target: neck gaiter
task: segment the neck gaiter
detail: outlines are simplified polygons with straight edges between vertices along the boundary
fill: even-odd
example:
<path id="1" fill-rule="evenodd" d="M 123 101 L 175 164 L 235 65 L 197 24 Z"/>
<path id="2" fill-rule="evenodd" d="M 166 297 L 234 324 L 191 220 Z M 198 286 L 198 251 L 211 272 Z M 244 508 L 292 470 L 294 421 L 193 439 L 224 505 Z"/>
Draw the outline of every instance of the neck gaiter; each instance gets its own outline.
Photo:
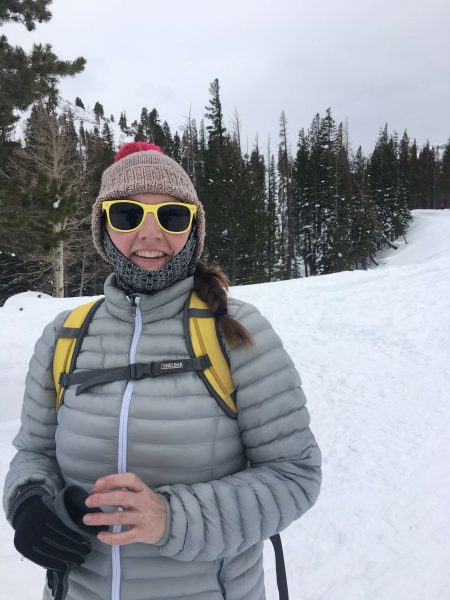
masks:
<path id="1" fill-rule="evenodd" d="M 103 228 L 102 236 L 103 246 L 107 256 L 114 267 L 117 287 L 125 291 L 128 295 L 134 293 L 143 293 L 148 294 L 165 288 L 194 274 L 197 263 L 197 259 L 194 255 L 197 240 L 195 227 L 193 227 L 186 243 L 182 250 L 162 268 L 156 271 L 148 271 L 137 266 L 117 249 L 105 228 Z"/>

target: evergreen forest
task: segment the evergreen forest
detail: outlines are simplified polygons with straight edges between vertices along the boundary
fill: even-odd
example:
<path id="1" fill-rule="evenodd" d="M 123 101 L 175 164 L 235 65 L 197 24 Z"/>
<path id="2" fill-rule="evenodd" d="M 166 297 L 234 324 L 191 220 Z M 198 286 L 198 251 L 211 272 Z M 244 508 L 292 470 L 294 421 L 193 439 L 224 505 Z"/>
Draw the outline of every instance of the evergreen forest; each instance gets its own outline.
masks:
<path id="1" fill-rule="evenodd" d="M 90 235 L 90 210 L 100 186 L 102 171 L 112 163 L 121 141 L 151 141 L 182 165 L 191 178 L 206 211 L 207 227 L 204 261 L 221 265 L 233 285 L 265 282 L 367 268 L 376 265 L 376 252 L 407 234 L 412 209 L 434 209 L 450 207 L 450 140 L 443 146 L 420 145 L 405 133 L 390 132 L 387 124 L 381 128 L 373 151 L 366 157 L 361 148 L 351 149 L 346 124 L 336 122 L 331 109 L 312 117 L 309 127 L 299 130 L 296 141 L 288 138 L 288 116 L 281 110 L 278 139 L 261 141 L 257 138 L 250 149 L 243 148 L 241 119 L 235 109 L 231 125 L 226 126 L 218 78 L 211 82 L 202 120 L 189 117 L 179 131 L 160 117 L 159 107 L 145 107 L 130 120 L 125 110 L 119 115 L 110 115 L 99 99 L 90 111 L 78 96 L 73 103 L 62 100 L 57 92 L 60 78 L 74 76 L 86 67 L 82 56 L 70 61 L 60 60 L 49 45 L 35 44 L 29 54 L 0 35 L 0 303 L 14 293 L 36 289 L 59 297 L 101 294 L 110 267 L 95 252 Z M 30 0 L 26 3 L 6 0 L 0 9 L 0 25 L 13 21 L 21 23 L 29 30 L 50 19 L 49 0 Z"/>

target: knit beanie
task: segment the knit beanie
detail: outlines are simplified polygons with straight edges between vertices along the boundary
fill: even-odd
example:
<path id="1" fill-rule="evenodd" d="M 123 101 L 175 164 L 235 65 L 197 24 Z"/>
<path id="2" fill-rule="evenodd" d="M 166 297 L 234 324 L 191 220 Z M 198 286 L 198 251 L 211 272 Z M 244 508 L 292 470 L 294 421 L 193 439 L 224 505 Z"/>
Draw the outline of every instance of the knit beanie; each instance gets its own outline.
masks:
<path id="1" fill-rule="evenodd" d="M 93 205 L 92 214 L 92 232 L 94 245 L 99 253 L 108 263 L 112 261 L 105 251 L 103 244 L 101 217 L 102 213 L 101 204 L 103 200 L 124 198 L 131 195 L 145 193 L 165 194 L 175 197 L 177 200 L 197 206 L 197 241 L 194 256 L 199 259 L 203 249 L 205 234 L 205 217 L 203 207 L 197 196 L 195 189 L 188 175 L 178 163 L 163 153 L 159 147 L 147 142 L 132 142 L 124 145 L 117 154 L 114 163 L 103 172 L 99 194 Z"/>

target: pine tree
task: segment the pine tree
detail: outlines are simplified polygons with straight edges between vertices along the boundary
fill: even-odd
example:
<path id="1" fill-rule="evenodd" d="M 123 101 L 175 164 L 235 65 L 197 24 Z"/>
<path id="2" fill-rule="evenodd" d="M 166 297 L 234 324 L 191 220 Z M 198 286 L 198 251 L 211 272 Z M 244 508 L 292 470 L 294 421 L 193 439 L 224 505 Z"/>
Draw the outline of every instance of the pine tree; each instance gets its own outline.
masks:
<path id="1" fill-rule="evenodd" d="M 132 124 L 131 127 L 132 131 L 134 134 L 134 141 L 138 142 L 139 141 L 148 141 L 148 139 L 144 131 L 144 126 L 142 122 L 143 121 L 139 122 L 135 120 Z"/>
<path id="2" fill-rule="evenodd" d="M 241 120 L 238 112 L 236 106 L 232 115 L 231 128 L 231 134 L 232 138 L 236 143 L 240 153 L 242 156 L 241 137 Z M 256 140 L 256 146 L 259 144 Z"/>
<path id="3" fill-rule="evenodd" d="M 141 113 L 139 121 L 133 121 L 132 126 L 135 141 L 148 141 L 162 148 L 166 153 L 170 155 L 171 149 L 171 140 L 170 129 L 166 121 L 166 134 L 160 123 L 158 111 L 154 107 L 150 112 L 146 107 L 142 107 Z M 169 137 L 165 137 L 167 133 Z M 125 126 L 126 122 L 122 124 Z"/>
<path id="4" fill-rule="evenodd" d="M 0 35 L 0 88 L 1 92 L 0 113 L 0 167 L 5 167 L 7 161 L 13 150 L 14 144 L 11 140 L 11 134 L 16 123 L 20 117 L 20 113 L 24 111 L 37 101 L 46 99 L 56 104 L 58 92 L 57 87 L 58 82 L 61 77 L 72 76 L 82 71 L 85 65 L 85 59 L 81 57 L 72 62 L 59 60 L 49 44 L 34 44 L 28 53 L 18 46 L 9 45 L 6 35 Z M 29 32 L 35 29 L 36 23 L 49 22 L 51 15 L 48 6 L 52 0 L 28 0 L 22 3 L 15 0 L 4 0 L 0 7 L 0 25 L 10 22 L 23 23 Z"/>
<path id="5" fill-rule="evenodd" d="M 377 221 L 375 204 L 368 183 L 368 177 L 367 172 L 368 168 L 367 161 L 363 155 L 361 146 L 360 145 L 352 164 L 352 192 L 350 200 L 350 216 L 351 222 L 350 227 L 349 242 L 355 269 L 363 268 L 367 269 L 373 259 L 377 249 Z"/>
<path id="6" fill-rule="evenodd" d="M 321 177 L 321 169 L 320 165 L 322 150 L 321 152 L 320 132 L 321 122 L 320 115 L 316 113 L 308 130 L 307 136 L 309 152 L 309 165 L 305 177 L 305 182 L 308 192 L 308 201 L 310 205 L 310 211 L 312 214 L 312 226 L 310 229 L 310 245 L 308 249 L 308 264 L 311 276 L 318 273 L 318 241 L 322 232 L 322 223 L 324 219 L 322 202 Z"/>
<path id="7" fill-rule="evenodd" d="M 76 97 L 75 100 L 75 105 L 80 108 L 85 109 L 84 103 L 82 101 L 79 97 Z"/>
<path id="8" fill-rule="evenodd" d="M 199 132 L 199 151 L 202 156 L 203 156 L 206 151 L 207 144 L 206 143 L 206 136 L 204 120 L 205 119 L 201 119 L 200 123 Z"/>
<path id="9" fill-rule="evenodd" d="M 107 121 L 105 121 L 102 129 L 103 147 L 103 156 L 104 164 L 108 166 L 114 161 L 114 157 L 116 153 L 116 150 L 114 141 L 114 137 L 110 127 Z"/>
<path id="10" fill-rule="evenodd" d="M 167 121 L 164 121 L 162 127 L 162 138 L 161 142 L 162 144 L 162 148 L 167 155 L 173 157 L 173 141 L 171 133 L 170 127 Z"/>
<path id="11" fill-rule="evenodd" d="M 420 207 L 419 175 L 418 168 L 418 150 L 415 138 L 412 144 L 409 149 L 408 163 L 409 169 L 409 179 L 410 183 L 409 192 L 410 203 L 409 204 L 409 209 L 415 209 Z"/>
<path id="12" fill-rule="evenodd" d="M 282 257 L 286 278 L 289 279 L 298 274 L 298 269 L 294 261 L 295 257 L 295 240 L 298 235 L 296 228 L 296 218 L 294 212 L 295 205 L 292 178 L 292 159 L 288 151 L 287 128 L 287 119 L 283 110 L 280 117 L 280 130 L 279 134 L 280 138 L 278 156 L 278 173 L 279 177 L 278 186 L 278 199 L 280 214 L 282 245 Z"/>
<path id="13" fill-rule="evenodd" d="M 207 198 L 209 182 L 206 173 L 207 156 L 208 152 L 207 147 L 205 123 L 202 117 L 198 130 L 198 136 L 195 172 L 194 184 L 198 192 L 200 198 Z"/>
<path id="14" fill-rule="evenodd" d="M 153 143 L 159 146 L 164 149 L 170 148 L 170 139 L 166 140 L 165 134 L 161 125 L 159 115 L 157 110 L 153 108 L 148 115 L 147 124 L 147 135 L 149 140 Z M 170 129 L 169 134 L 170 136 Z"/>
<path id="15" fill-rule="evenodd" d="M 370 177 L 371 189 L 377 209 L 378 219 L 377 227 L 378 233 L 378 249 L 385 243 L 389 244 L 398 237 L 405 234 L 410 218 L 407 189 L 408 183 L 401 171 L 405 169 L 407 136 L 403 141 L 403 147 L 400 151 L 396 133 L 389 137 L 386 123 L 385 128 L 380 132 L 370 163 Z M 403 164 L 400 168 L 400 154 L 402 158 Z"/>
<path id="16" fill-rule="evenodd" d="M 238 283 L 256 283 L 269 280 L 268 274 L 269 268 L 267 250 L 267 237 L 270 227 L 269 214 L 266 208 L 266 169 L 263 155 L 259 151 L 257 140 L 255 146 L 250 155 L 248 162 L 243 164 L 246 182 L 243 199 L 241 195 L 239 239 L 240 247 L 240 255 L 238 261 Z M 241 186 L 241 180 L 236 180 L 237 186 Z M 238 189 L 234 192 L 238 195 Z M 237 148 L 239 146 L 236 140 Z"/>
<path id="17" fill-rule="evenodd" d="M 331 113 L 331 109 L 327 109 L 325 118 L 320 119 L 315 142 L 311 152 L 311 159 L 317 163 L 313 166 L 315 171 L 316 212 L 317 220 L 316 263 L 317 273 L 321 274 L 333 272 L 333 259 L 337 222 L 336 167 L 336 125 Z M 343 234 L 340 229 L 339 235 Z"/>
<path id="18" fill-rule="evenodd" d="M 143 138 L 142 140 L 135 140 L 138 141 L 148 141 L 154 143 L 152 132 L 149 128 L 149 123 L 148 110 L 146 107 L 142 107 L 141 111 L 140 118 L 137 130 L 137 133 L 142 134 Z"/>
<path id="19" fill-rule="evenodd" d="M 450 208 L 450 138 L 448 142 L 444 148 L 441 165 L 441 192 L 440 201 L 443 202 L 445 207 Z"/>
<path id="20" fill-rule="evenodd" d="M 411 217 L 409 207 L 411 203 L 410 191 L 411 187 L 411 178 L 409 157 L 410 155 L 409 149 L 410 143 L 406 129 L 399 144 L 398 159 L 398 203 L 393 216 L 393 225 L 396 238 L 406 233 Z"/>
<path id="21" fill-rule="evenodd" d="M 388 135 L 387 123 L 384 128 L 379 134 L 374 151 L 371 158 L 370 165 L 370 176 L 371 190 L 375 200 L 378 216 L 378 231 L 379 235 L 378 244 L 378 248 L 381 248 L 384 243 L 395 239 L 392 217 L 394 208 L 397 202 L 396 194 L 398 181 L 397 180 L 397 161 L 393 139 Z"/>
<path id="22" fill-rule="evenodd" d="M 266 272 L 266 277 L 268 281 L 274 281 L 279 279 L 281 274 L 281 241 L 279 221 L 279 211 L 277 203 L 278 194 L 275 158 L 271 152 L 269 138 L 268 145 L 268 155 L 267 188 L 266 213 L 267 226 L 266 233 L 266 250 L 265 254 Z"/>
<path id="23" fill-rule="evenodd" d="M 314 254 L 313 249 L 314 241 L 314 217 L 315 211 L 312 196 L 310 172 L 311 164 L 308 138 L 302 128 L 299 133 L 296 158 L 295 157 L 293 172 L 295 211 L 297 222 L 296 226 L 298 251 L 303 265 L 303 273 L 306 277 L 314 273 L 315 261 L 313 260 Z"/>
<path id="24" fill-rule="evenodd" d="M 79 128 L 79 134 L 80 144 L 81 146 L 85 146 L 86 144 L 86 134 L 85 129 L 83 125 L 83 123 L 82 122 Z"/>
<path id="25" fill-rule="evenodd" d="M 249 206 L 250 191 L 247 170 L 236 140 L 227 134 L 224 138 L 224 143 L 221 156 L 221 164 L 219 173 L 220 183 L 215 189 L 219 189 L 221 201 L 221 205 L 216 213 L 220 220 L 215 224 L 220 233 L 217 246 L 217 258 L 214 262 L 219 262 L 229 277 L 231 285 L 235 285 L 241 282 L 242 278 L 248 282 L 252 277 L 253 268 L 250 245 L 254 238 L 249 242 L 249 234 L 251 230 L 249 223 L 255 221 Z"/>
<path id="26" fill-rule="evenodd" d="M 215 79 L 210 85 L 211 98 L 206 108 L 205 118 L 209 123 L 206 128 L 207 134 L 207 146 L 205 150 L 205 161 L 204 186 L 202 190 L 206 214 L 208 215 L 208 235 L 205 245 L 205 256 L 211 262 L 227 262 L 228 250 L 226 246 L 226 237 L 229 232 L 226 216 L 230 213 L 228 205 L 231 201 L 227 194 L 227 166 L 225 162 L 225 136 L 226 130 L 223 124 L 223 117 L 220 96 L 220 88 L 218 79 Z"/>
<path id="27" fill-rule="evenodd" d="M 351 251 L 351 227 L 352 184 L 350 168 L 347 146 L 347 141 L 344 134 L 343 124 L 341 122 L 338 127 L 335 142 L 335 161 L 334 178 L 335 182 L 334 205 L 334 210 L 332 213 L 332 223 L 334 220 L 334 234 L 332 239 L 331 262 L 331 272 L 337 272 L 345 270 L 349 270 L 353 268 L 353 259 Z"/>
<path id="28" fill-rule="evenodd" d="M 199 183 L 198 176 L 198 155 L 199 151 L 198 142 L 198 135 L 196 121 L 189 115 L 183 128 L 182 147 L 182 153 L 181 151 L 182 158 L 181 163 L 186 172 L 188 173 L 196 189 L 197 189 Z"/>
<path id="29" fill-rule="evenodd" d="M 0 306 L 2 306 L 5 300 L 11 295 L 30 290 L 36 291 L 38 289 L 36 280 L 33 276 L 35 265 L 26 260 L 21 259 L 15 253 L 8 250 L 0 250 Z M 2 216 L 0 213 L 0 227 L 3 227 Z"/>
<path id="30" fill-rule="evenodd" d="M 120 117 L 118 122 L 119 126 L 122 131 L 123 132 L 128 135 L 129 133 L 129 129 L 127 123 L 127 119 L 125 111 L 124 111 L 120 113 Z"/>
<path id="31" fill-rule="evenodd" d="M 208 106 L 204 108 L 206 109 L 205 118 L 211 122 L 206 128 L 208 135 L 208 148 L 213 151 L 216 156 L 216 162 L 220 165 L 221 158 L 221 154 L 224 144 L 224 137 L 226 130 L 223 124 L 223 118 L 222 107 L 220 97 L 220 86 L 217 77 L 210 85 L 209 89 L 211 96 Z"/>
<path id="32" fill-rule="evenodd" d="M 115 150 L 114 140 L 109 123 L 105 121 L 100 135 L 97 128 L 92 131 L 85 131 L 83 126 L 83 135 L 80 127 L 80 151 L 83 167 L 83 186 L 80 201 L 80 218 L 77 226 L 78 260 L 76 267 L 66 266 L 69 294 L 74 295 L 92 295 L 102 293 L 104 280 L 111 268 L 99 256 L 93 248 L 89 216 L 91 211 L 93 200 L 96 196 L 100 187 L 101 177 L 104 170 L 113 162 Z"/>
<path id="33" fill-rule="evenodd" d="M 104 110 L 103 105 L 99 102 L 97 101 L 94 106 L 94 108 L 93 110 L 97 120 L 97 122 L 104 118 Z"/>
<path id="34" fill-rule="evenodd" d="M 20 23 L 26 26 L 28 31 L 33 31 L 36 26 L 36 22 L 40 23 L 49 21 L 52 15 L 47 8 L 50 3 L 51 5 L 52 0 L 29 0 L 26 2 L 19 2 L 16 0 L 3 0 L 0 6 L 0 26 L 8 22 Z"/>
<path id="35" fill-rule="evenodd" d="M 410 144 L 409 137 L 406 130 L 405 130 L 400 142 L 399 151 L 398 174 L 398 187 L 400 191 L 400 195 L 403 203 L 405 203 L 408 207 L 410 204 L 410 165 L 409 156 Z"/>
<path id="36" fill-rule="evenodd" d="M 74 227 L 73 218 L 79 209 L 80 192 L 82 181 L 81 165 L 77 149 L 77 140 L 74 134 L 73 120 L 70 114 L 60 115 L 40 103 L 33 107 L 25 132 L 25 148 L 16 152 L 14 162 L 9 166 L 6 192 L 2 199 L 5 214 L 9 225 L 6 229 L 6 234 L 2 242 L 22 260 L 27 261 L 35 268 L 31 276 L 36 281 L 41 281 L 46 291 L 52 291 L 58 297 L 64 295 L 65 288 L 64 277 L 64 270 L 66 246 Z M 14 195 L 7 193 L 14 188 Z"/>
<path id="37" fill-rule="evenodd" d="M 418 157 L 417 163 L 418 183 L 417 193 L 420 199 L 419 208 L 423 208 L 427 209 L 436 208 L 436 163 L 435 150 L 427 141 L 420 151 Z"/>

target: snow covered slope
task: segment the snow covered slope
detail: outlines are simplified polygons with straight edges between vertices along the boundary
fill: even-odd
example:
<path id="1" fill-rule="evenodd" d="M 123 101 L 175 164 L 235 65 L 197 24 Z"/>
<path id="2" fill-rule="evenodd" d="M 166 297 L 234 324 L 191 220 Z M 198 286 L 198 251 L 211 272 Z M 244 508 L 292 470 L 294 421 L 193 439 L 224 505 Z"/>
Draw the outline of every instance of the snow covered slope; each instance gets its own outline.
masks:
<path id="1" fill-rule="evenodd" d="M 127 142 L 134 141 L 134 137 L 124 133 L 119 126 L 117 121 L 113 121 L 106 116 L 97 121 L 95 114 L 90 108 L 81 108 L 71 101 L 64 99 L 60 99 L 58 111 L 71 111 L 76 125 L 77 133 L 81 125 L 88 131 L 92 131 L 97 127 L 101 133 L 105 122 L 107 122 L 113 137 L 115 145 L 117 149 Z M 17 140 L 23 139 L 26 124 L 31 112 L 30 108 L 26 111 L 24 111 L 16 125 L 12 136 Z"/>
<path id="2" fill-rule="evenodd" d="M 312 418 L 312 427 L 324 454 L 324 476 L 322 493 L 315 507 L 283 533 L 291 600 L 442 600 L 450 599 L 450 390 L 450 211 L 415 211 L 407 245 L 398 239 L 399 248 L 379 255 L 381 267 L 367 272 L 346 272 L 320 277 L 234 288 L 231 294 L 257 305 L 276 327 L 302 376 Z M 23 381 L 33 345 L 44 325 L 62 310 L 79 304 L 80 298 L 58 300 L 29 293 L 11 297 L 0 311 L 0 374 L 3 392 L 0 425 L 0 482 L 14 453 L 9 443 L 18 427 Z M 11 529 L 0 515 L 0 600 L 38 600 L 43 572 L 27 561 L 21 561 L 13 547 Z M 277 599 L 272 551 L 269 544 L 265 553 L 267 600 Z"/>
<path id="3" fill-rule="evenodd" d="M 107 122 L 114 139 L 115 144 L 117 148 L 130 141 L 134 141 L 134 136 L 126 135 L 120 128 L 117 122 L 107 117 L 101 118 L 99 122 L 97 120 L 93 110 L 81 108 L 68 100 L 61 100 L 60 108 L 64 110 L 70 110 L 78 126 L 83 125 L 86 130 L 91 131 L 97 126 L 101 132 L 105 122 Z"/>
<path id="4" fill-rule="evenodd" d="M 392 266 L 423 263 L 436 258 L 448 256 L 450 241 L 450 210 L 439 211 L 431 210 L 419 210 L 413 211 L 414 219 L 408 231 L 407 240 L 407 245 L 402 238 L 395 243 L 398 247 L 397 251 L 388 250 L 383 252 L 378 255 L 378 259 L 383 263 L 383 266 Z"/>

